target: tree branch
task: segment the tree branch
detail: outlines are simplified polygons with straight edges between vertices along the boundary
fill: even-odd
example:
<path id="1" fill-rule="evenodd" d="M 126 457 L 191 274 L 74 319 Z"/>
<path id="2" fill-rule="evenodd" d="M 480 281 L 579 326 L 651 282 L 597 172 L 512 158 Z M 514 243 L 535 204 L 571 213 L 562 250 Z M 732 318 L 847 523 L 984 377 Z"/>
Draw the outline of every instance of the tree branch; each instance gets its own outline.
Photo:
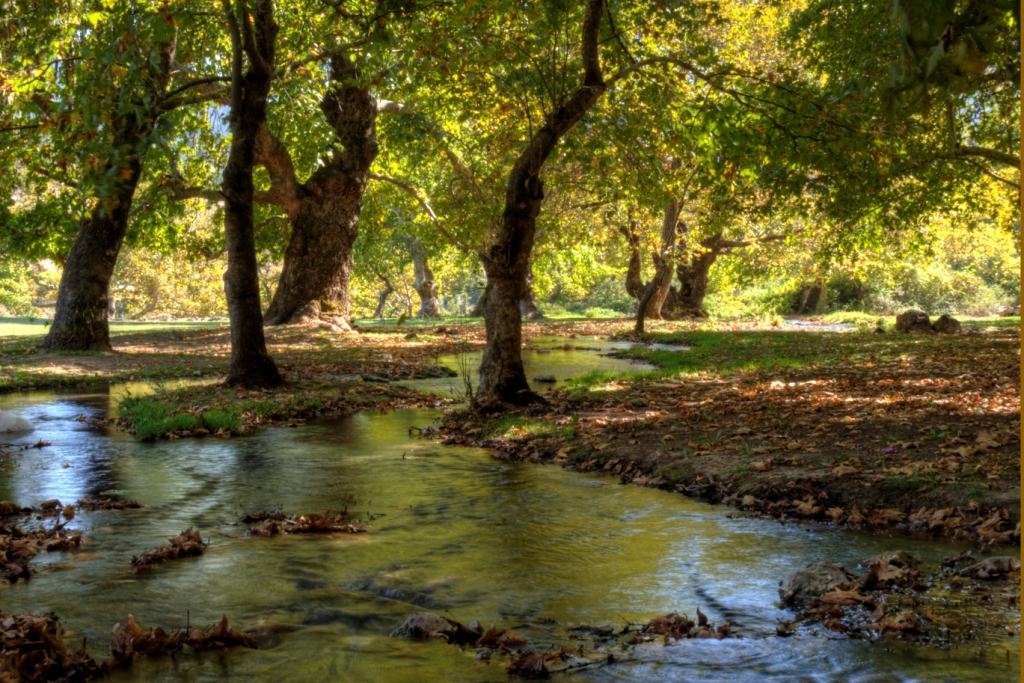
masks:
<path id="1" fill-rule="evenodd" d="M 165 100 L 172 98 L 183 93 L 192 88 L 219 82 L 230 82 L 230 77 L 218 76 L 205 76 L 192 79 L 169 91 L 164 96 Z"/>
<path id="2" fill-rule="evenodd" d="M 1021 161 L 1019 156 L 999 151 L 994 149 L 970 145 L 958 145 L 956 149 L 950 156 L 953 157 L 961 157 L 976 156 L 1008 165 L 1020 169 L 1021 167 Z"/>
<path id="3" fill-rule="evenodd" d="M 369 172 L 368 179 L 384 181 L 395 185 L 413 197 L 420 205 L 442 235 L 464 253 L 478 253 L 479 249 L 474 249 L 462 243 L 443 226 L 430 205 L 426 200 L 413 185 L 390 176 Z"/>
<path id="4" fill-rule="evenodd" d="M 300 185 L 297 178 L 293 162 L 287 148 L 272 134 L 264 121 L 258 130 L 254 154 L 254 162 L 262 166 L 268 171 L 271 181 L 271 188 L 269 192 L 260 192 L 261 197 L 255 201 L 263 204 L 270 204 L 281 206 L 290 216 L 298 209 Z"/>

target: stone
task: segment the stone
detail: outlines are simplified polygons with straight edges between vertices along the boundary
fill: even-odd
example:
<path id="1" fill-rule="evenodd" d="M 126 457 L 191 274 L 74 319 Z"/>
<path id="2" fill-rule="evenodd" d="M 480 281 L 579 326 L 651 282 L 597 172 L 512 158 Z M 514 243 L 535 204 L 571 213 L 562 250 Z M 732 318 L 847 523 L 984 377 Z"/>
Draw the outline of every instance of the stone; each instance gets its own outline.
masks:
<path id="1" fill-rule="evenodd" d="M 898 315 L 896 319 L 895 331 L 906 333 L 920 331 L 931 331 L 931 323 L 927 314 L 920 310 L 910 309 Z"/>
<path id="2" fill-rule="evenodd" d="M 410 615 L 400 627 L 391 633 L 391 637 L 422 638 L 428 638 L 442 636 L 446 638 L 454 634 L 457 628 L 455 623 L 441 616 L 427 612 L 418 612 Z"/>
<path id="3" fill-rule="evenodd" d="M 882 554 L 868 559 L 863 562 L 864 566 L 869 567 L 874 564 L 880 564 L 884 559 L 888 559 L 888 566 L 896 568 L 910 568 L 915 567 L 919 564 L 917 559 L 905 551 L 901 550 L 887 552 Z"/>
<path id="4" fill-rule="evenodd" d="M 34 426 L 32 422 L 25 418 L 4 411 L 0 411 L 0 433 L 7 432 L 30 432 L 34 430 Z"/>
<path id="5" fill-rule="evenodd" d="M 781 581 L 778 590 L 782 605 L 793 605 L 799 607 L 811 606 L 816 603 L 821 596 L 855 579 L 843 566 L 833 562 L 822 561 L 811 564 L 807 568 L 795 572 Z"/>
<path id="6" fill-rule="evenodd" d="M 990 557 L 969 566 L 959 571 L 959 576 L 980 579 L 996 579 L 1020 570 L 1020 561 L 1015 558 L 1003 556 L 997 556 L 995 557 Z"/>
<path id="7" fill-rule="evenodd" d="M 961 329 L 961 325 L 959 321 L 947 314 L 943 314 L 933 323 L 931 329 L 936 332 L 942 334 L 958 334 Z"/>
<path id="8" fill-rule="evenodd" d="M 995 315 L 1002 317 L 1016 316 L 1020 315 L 1020 308 L 1011 306 L 1001 306 L 996 310 Z"/>
<path id="9" fill-rule="evenodd" d="M 552 375 L 538 375 L 533 378 L 533 382 L 544 383 L 554 383 L 558 380 Z"/>

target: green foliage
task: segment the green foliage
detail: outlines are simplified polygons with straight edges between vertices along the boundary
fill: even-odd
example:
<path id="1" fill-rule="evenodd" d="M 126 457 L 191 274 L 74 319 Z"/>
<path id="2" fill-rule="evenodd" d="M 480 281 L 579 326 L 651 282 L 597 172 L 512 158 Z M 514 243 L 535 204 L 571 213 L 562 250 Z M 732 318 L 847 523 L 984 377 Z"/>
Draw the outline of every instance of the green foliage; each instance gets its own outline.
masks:
<path id="1" fill-rule="evenodd" d="M 15 315 L 25 315 L 31 313 L 33 309 L 31 302 L 33 287 L 30 270 L 24 263 L 0 256 L 0 314 Z"/>

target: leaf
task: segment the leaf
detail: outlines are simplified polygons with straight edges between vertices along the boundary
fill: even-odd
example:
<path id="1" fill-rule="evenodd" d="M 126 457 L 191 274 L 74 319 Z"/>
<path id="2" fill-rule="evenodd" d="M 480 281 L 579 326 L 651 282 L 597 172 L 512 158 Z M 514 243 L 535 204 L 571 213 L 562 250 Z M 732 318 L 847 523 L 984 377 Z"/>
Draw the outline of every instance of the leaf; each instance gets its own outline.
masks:
<path id="1" fill-rule="evenodd" d="M 851 465 L 845 463 L 831 470 L 834 478 L 841 478 L 848 475 L 855 474 L 859 472 L 856 468 Z"/>

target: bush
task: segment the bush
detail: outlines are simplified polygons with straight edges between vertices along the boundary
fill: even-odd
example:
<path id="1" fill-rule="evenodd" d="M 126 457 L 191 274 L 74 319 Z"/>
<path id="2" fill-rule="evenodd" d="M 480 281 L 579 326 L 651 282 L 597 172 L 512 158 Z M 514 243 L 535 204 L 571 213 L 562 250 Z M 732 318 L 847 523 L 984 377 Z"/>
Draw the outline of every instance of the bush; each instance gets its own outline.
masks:
<path id="1" fill-rule="evenodd" d="M 991 314 L 994 309 L 1005 303 L 1014 303 L 1002 288 L 985 283 L 982 278 L 972 272 L 955 271 L 942 263 L 925 268 L 916 268 L 904 265 L 897 266 L 891 276 L 891 281 L 886 283 L 870 284 L 863 300 L 862 309 L 883 314 L 895 314 L 910 308 L 917 308 L 931 315 L 952 314 L 979 316 Z"/>

